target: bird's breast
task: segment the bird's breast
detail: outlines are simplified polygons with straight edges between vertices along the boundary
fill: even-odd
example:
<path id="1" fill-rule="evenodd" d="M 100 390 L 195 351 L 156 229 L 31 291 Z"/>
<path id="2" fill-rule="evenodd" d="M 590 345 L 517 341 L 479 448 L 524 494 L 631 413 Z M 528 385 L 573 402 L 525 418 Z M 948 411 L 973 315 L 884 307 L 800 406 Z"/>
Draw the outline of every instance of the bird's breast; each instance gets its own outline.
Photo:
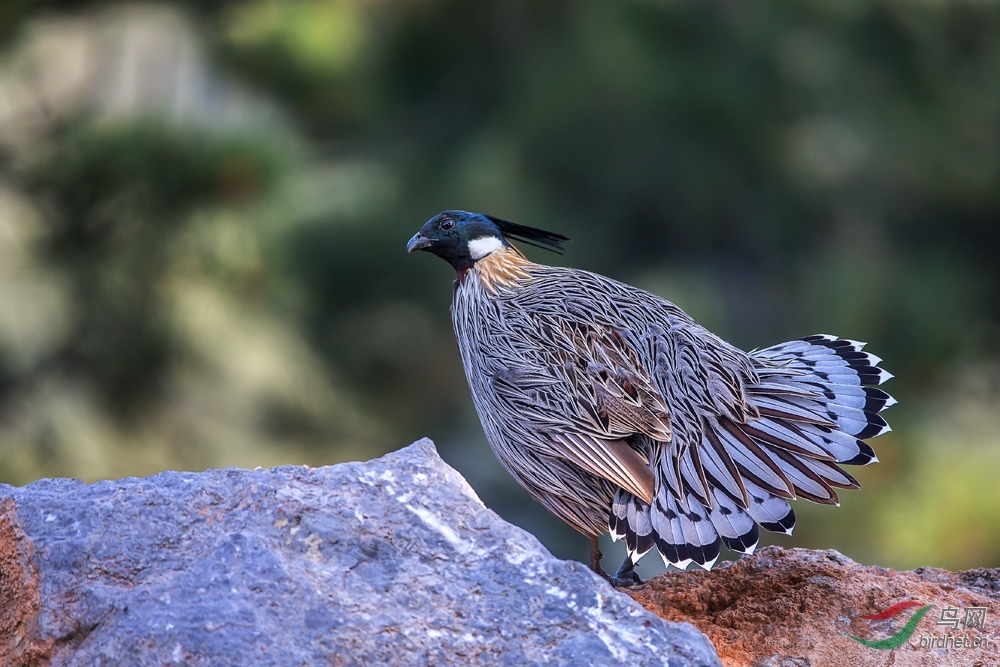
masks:
<path id="1" fill-rule="evenodd" d="M 514 288 L 522 281 L 530 278 L 530 269 L 536 265 L 513 247 L 503 247 L 478 260 L 460 276 L 460 282 L 478 281 L 487 292 L 495 296 L 503 288 Z"/>

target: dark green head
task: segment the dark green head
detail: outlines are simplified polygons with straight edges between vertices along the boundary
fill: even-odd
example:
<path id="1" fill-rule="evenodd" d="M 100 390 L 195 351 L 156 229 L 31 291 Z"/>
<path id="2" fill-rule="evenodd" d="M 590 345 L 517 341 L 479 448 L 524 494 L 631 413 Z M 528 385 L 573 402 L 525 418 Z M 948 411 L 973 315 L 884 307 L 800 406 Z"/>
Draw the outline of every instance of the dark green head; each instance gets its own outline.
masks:
<path id="1" fill-rule="evenodd" d="M 510 246 L 508 239 L 518 240 L 539 247 L 562 253 L 569 238 L 562 235 L 521 225 L 488 215 L 455 210 L 448 210 L 440 213 L 426 222 L 407 244 L 407 251 L 424 250 L 431 252 L 448 261 L 458 272 L 500 248 Z"/>

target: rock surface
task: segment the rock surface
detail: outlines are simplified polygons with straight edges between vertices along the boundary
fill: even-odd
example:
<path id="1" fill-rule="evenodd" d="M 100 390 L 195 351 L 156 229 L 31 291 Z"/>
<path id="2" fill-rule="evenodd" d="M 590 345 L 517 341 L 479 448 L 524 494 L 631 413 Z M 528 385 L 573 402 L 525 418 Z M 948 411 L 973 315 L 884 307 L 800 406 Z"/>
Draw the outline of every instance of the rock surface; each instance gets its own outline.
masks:
<path id="1" fill-rule="evenodd" d="M 528 664 L 718 666 L 711 644 L 690 625 L 665 623 L 577 563 L 557 560 L 534 538 L 486 509 L 460 475 L 439 458 L 431 441 L 425 440 L 377 460 L 322 468 L 289 467 L 252 471 L 231 469 L 192 473 L 167 472 L 148 478 L 84 484 L 71 480 L 44 480 L 22 488 L 0 486 L 0 665 L 524 665 Z"/>
<path id="2" fill-rule="evenodd" d="M 667 572 L 629 591 L 633 598 L 666 620 L 691 622 L 711 638 L 725 667 L 827 667 L 880 665 L 935 667 L 941 666 L 1000 667 L 1000 569 L 955 572 L 923 567 L 908 573 L 858 564 L 835 551 L 784 550 L 769 546 L 753 556 L 719 566 L 712 571 Z M 905 628 L 908 620 L 924 605 L 934 605 L 915 625 L 912 635 L 897 648 L 871 648 L 850 638 L 847 633 L 869 640 L 887 639 Z M 883 620 L 864 620 L 902 601 L 917 601 L 920 605 Z M 967 609 L 984 608 L 983 627 L 965 627 Z M 943 619 L 942 611 L 953 608 L 957 627 L 937 624 Z"/>

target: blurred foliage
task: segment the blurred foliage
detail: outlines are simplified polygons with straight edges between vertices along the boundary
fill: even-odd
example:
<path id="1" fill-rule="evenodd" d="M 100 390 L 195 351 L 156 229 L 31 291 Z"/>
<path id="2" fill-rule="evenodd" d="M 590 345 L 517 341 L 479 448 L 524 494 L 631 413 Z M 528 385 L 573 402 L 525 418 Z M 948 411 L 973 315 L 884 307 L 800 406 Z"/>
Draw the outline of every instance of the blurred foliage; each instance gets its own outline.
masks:
<path id="1" fill-rule="evenodd" d="M 898 378 L 888 387 L 902 402 L 887 415 L 897 431 L 874 442 L 882 463 L 859 471 L 864 493 L 843 493 L 841 509 L 797 505 L 798 535 L 775 543 L 837 548 L 858 559 L 894 566 L 1000 566 L 1000 489 L 990 482 L 1000 449 L 996 417 L 1000 323 L 1000 9 L 988 2 L 840 2 L 526 2 L 254 0 L 156 5 L 91 2 L 2 4 L 0 30 L 6 64 L 0 76 L 0 479 L 21 484 L 42 475 L 116 476 L 172 467 L 330 462 L 376 455 L 427 434 L 493 508 L 539 535 L 558 554 L 582 557 L 585 544 L 526 499 L 492 458 L 471 407 L 447 315 L 451 275 L 445 263 L 403 254 L 403 243 L 424 220 L 445 207 L 481 210 L 566 233 L 576 240 L 567 257 L 532 256 L 595 270 L 661 293 L 735 344 L 750 348 L 820 331 L 866 340 Z M 128 47 L 119 69 L 101 64 L 103 42 Z M 77 70 L 65 67 L 67 54 L 89 54 Z"/>
<path id="2" fill-rule="evenodd" d="M 109 407 L 124 410 L 147 398 L 161 383 L 177 335 L 162 318 L 161 288 L 170 259 L 169 246 L 193 211 L 206 204 L 232 202 L 251 197 L 266 188 L 272 177 L 272 160 L 263 147 L 240 140 L 190 134 L 152 124 L 142 123 L 122 128 L 71 128 L 55 137 L 47 154 L 25 169 L 22 179 L 24 194 L 41 203 L 46 228 L 37 250 L 43 261 L 61 268 L 68 276 L 73 325 L 62 345 L 38 363 L 88 378 Z"/>

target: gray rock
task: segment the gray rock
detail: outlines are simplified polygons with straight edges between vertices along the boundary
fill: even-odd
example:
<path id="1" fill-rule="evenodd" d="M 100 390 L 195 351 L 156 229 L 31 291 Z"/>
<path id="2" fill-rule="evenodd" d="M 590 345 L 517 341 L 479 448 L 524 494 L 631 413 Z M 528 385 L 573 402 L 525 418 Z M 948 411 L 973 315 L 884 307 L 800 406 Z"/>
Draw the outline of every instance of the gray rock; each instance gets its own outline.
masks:
<path id="1" fill-rule="evenodd" d="M 289 467 L 252 471 L 233 469 L 191 473 L 168 472 L 147 478 L 83 484 L 72 480 L 43 480 L 22 488 L 0 487 L 0 664 L 103 665 L 444 665 L 720 665 L 710 642 L 690 624 L 664 622 L 579 564 L 555 559 L 536 539 L 485 508 L 462 477 L 439 458 L 432 442 L 426 439 L 377 460 L 321 468 Z"/>

